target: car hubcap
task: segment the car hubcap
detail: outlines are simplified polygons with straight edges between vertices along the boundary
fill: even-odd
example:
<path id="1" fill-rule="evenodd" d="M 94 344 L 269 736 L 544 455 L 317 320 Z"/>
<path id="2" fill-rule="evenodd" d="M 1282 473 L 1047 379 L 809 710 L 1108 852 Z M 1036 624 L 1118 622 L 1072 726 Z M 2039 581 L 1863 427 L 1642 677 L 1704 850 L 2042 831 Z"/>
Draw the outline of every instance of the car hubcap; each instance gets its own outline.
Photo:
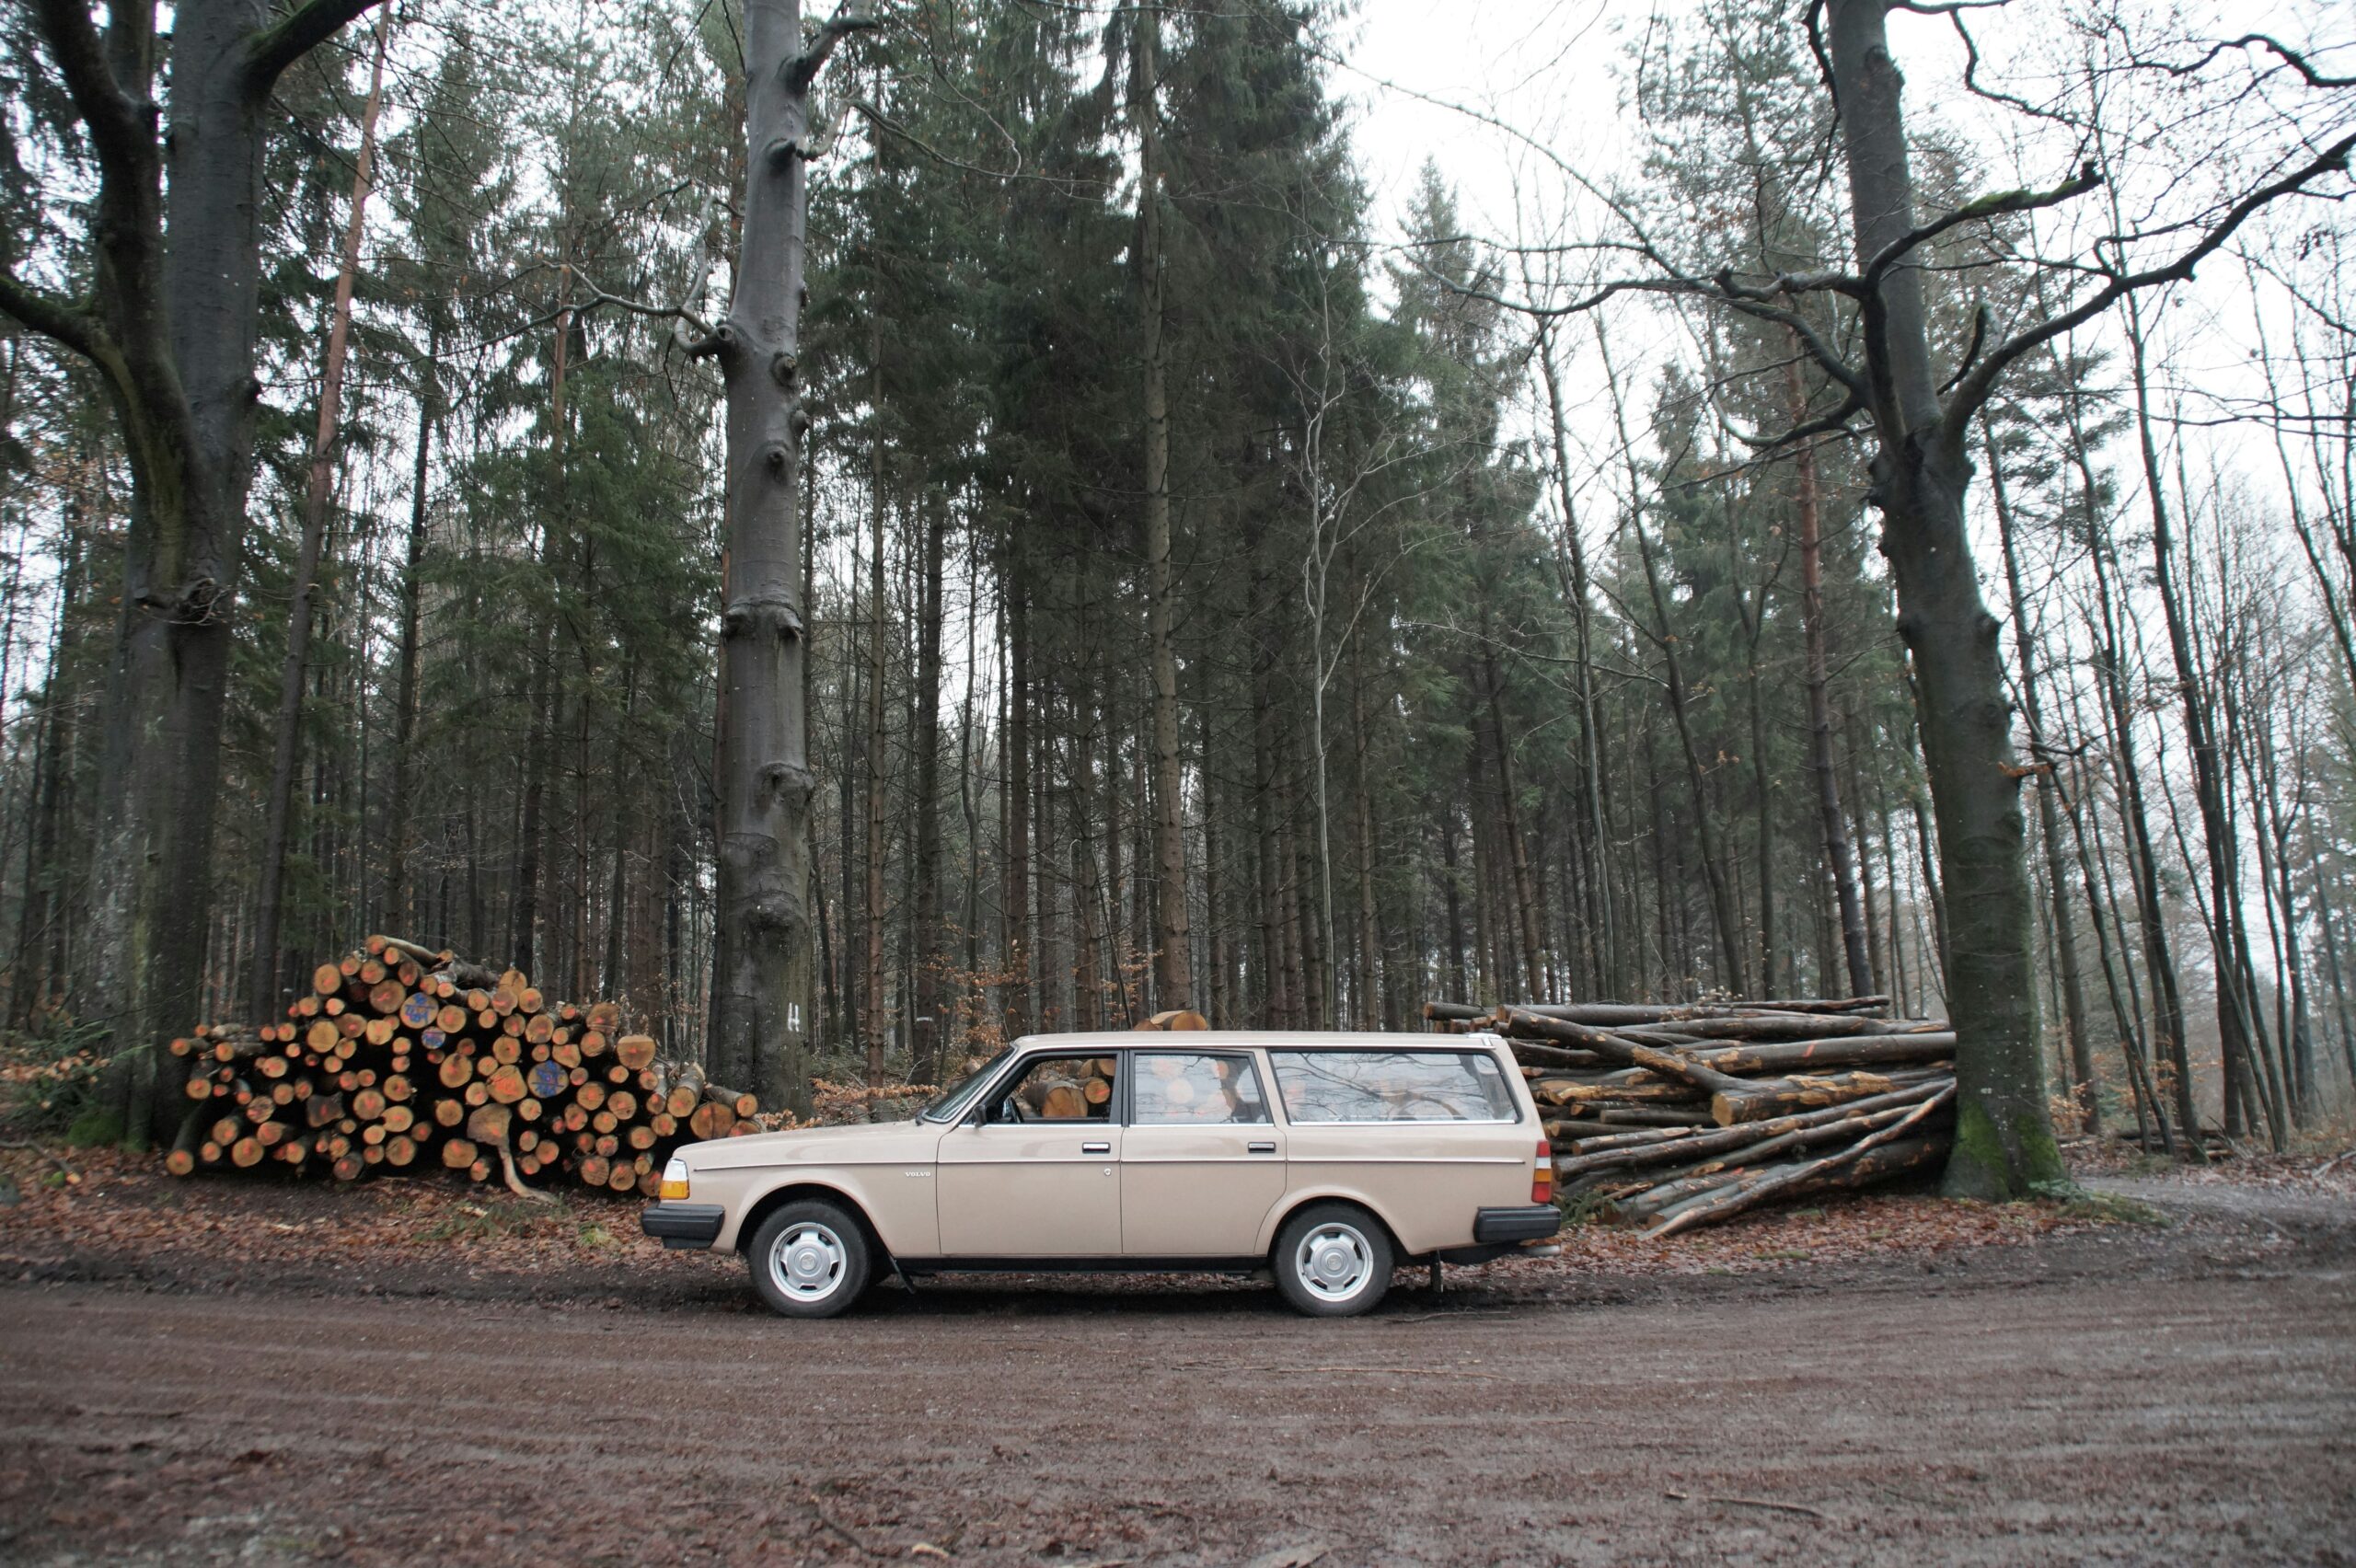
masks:
<path id="1" fill-rule="evenodd" d="M 1364 1237 L 1352 1227 L 1333 1223 L 1316 1228 L 1302 1239 L 1296 1255 L 1296 1274 L 1301 1285 L 1316 1297 L 1329 1301 L 1345 1300 L 1358 1293 L 1371 1274 L 1370 1250 Z"/>
<path id="2" fill-rule="evenodd" d="M 806 1221 L 785 1228 L 773 1245 L 768 1262 L 773 1282 L 785 1296 L 801 1301 L 818 1301 L 832 1294 L 841 1282 L 847 1260 L 846 1251 L 838 1236 L 826 1226 Z"/>

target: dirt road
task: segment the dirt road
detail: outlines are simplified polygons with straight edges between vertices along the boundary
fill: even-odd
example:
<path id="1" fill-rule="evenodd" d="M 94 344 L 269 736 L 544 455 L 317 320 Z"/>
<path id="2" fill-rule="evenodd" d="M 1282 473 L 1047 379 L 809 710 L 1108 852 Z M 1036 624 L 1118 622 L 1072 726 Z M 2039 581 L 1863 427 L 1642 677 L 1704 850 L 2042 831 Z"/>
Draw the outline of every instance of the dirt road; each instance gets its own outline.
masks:
<path id="1" fill-rule="evenodd" d="M 2356 1249 L 2346 1211 L 2297 1212 L 2183 1212 L 2173 1230 L 2094 1237 L 1952 1262 L 1559 1289 L 1461 1275 L 1440 1298 L 1403 1286 L 1377 1317 L 1336 1325 L 1287 1317 L 1264 1288 L 1039 1292 L 1001 1282 L 881 1297 L 841 1322 L 794 1325 L 755 1315 L 719 1273 L 664 1304 L 157 1292 L 85 1283 L 0 1286 L 0 1558 L 24 1562 L 636 1562 L 708 1561 L 1147 1563 L 2147 1562 L 2356 1562 Z"/>

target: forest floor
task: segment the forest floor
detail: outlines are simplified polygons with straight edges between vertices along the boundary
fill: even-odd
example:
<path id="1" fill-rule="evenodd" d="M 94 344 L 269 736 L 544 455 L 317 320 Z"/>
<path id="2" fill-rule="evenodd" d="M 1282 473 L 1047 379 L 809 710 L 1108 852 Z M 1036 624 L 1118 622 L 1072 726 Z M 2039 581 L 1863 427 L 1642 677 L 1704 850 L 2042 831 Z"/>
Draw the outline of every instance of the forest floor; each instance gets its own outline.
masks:
<path id="1" fill-rule="evenodd" d="M 2356 1160 L 2254 1159 L 2200 1172 L 2154 1171 L 2121 1156 L 2083 1162 L 2095 1202 L 1991 1208 L 1898 1193 L 1752 1217 L 1657 1245 L 1595 1226 L 1574 1231 L 1565 1257 L 1452 1272 L 1439 1296 L 1408 1272 L 1378 1314 L 1337 1324 L 1292 1318 L 1265 1285 L 1210 1279 L 968 1280 L 880 1290 L 843 1320 L 789 1324 L 756 1309 L 735 1259 L 661 1251 L 636 1234 L 636 1205 L 581 1198 L 548 1215 L 436 1178 L 334 1186 L 217 1176 L 177 1182 L 123 1157 L 13 1147 L 0 1167 L 0 1561 L 35 1562 L 945 1562 L 1076 1565 L 1445 1563 L 2266 1562 L 2356 1564 Z"/>

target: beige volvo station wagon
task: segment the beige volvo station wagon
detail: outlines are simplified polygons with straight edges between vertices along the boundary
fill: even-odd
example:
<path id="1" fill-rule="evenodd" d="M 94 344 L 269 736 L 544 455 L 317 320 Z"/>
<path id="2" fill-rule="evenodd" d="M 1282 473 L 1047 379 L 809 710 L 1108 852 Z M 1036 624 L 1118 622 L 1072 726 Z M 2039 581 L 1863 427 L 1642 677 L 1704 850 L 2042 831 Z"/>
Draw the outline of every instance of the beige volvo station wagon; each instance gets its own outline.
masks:
<path id="1" fill-rule="evenodd" d="M 745 1255 L 757 1293 L 781 1315 L 826 1318 L 845 1309 L 883 1270 L 910 1278 L 955 1270 L 1269 1271 L 1288 1301 L 1309 1315 L 1346 1316 L 1369 1310 L 1384 1295 L 1397 1263 L 1482 1262 L 1556 1232 L 1550 1158 L 1534 1103 L 1506 1044 L 1493 1036 L 1201 1032 L 1041 1035 L 1016 1042 L 907 1122 L 798 1129 L 687 1146 L 670 1162 L 641 1228 L 671 1248 L 731 1248 Z"/>

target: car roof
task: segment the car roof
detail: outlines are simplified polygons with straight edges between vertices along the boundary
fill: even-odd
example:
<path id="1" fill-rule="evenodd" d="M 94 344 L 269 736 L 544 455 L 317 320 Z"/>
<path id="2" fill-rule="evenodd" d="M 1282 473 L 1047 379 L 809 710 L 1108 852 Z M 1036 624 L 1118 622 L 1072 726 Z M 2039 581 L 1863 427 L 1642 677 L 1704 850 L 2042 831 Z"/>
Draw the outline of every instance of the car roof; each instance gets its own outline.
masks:
<path id="1" fill-rule="evenodd" d="M 1014 1042 L 1014 1050 L 1024 1052 L 1045 1050 L 1105 1051 L 1123 1048 L 1161 1050 L 1265 1048 L 1294 1050 L 1486 1051 L 1503 1043 L 1496 1033 L 1456 1034 L 1297 1031 L 1112 1031 L 1025 1035 Z"/>

